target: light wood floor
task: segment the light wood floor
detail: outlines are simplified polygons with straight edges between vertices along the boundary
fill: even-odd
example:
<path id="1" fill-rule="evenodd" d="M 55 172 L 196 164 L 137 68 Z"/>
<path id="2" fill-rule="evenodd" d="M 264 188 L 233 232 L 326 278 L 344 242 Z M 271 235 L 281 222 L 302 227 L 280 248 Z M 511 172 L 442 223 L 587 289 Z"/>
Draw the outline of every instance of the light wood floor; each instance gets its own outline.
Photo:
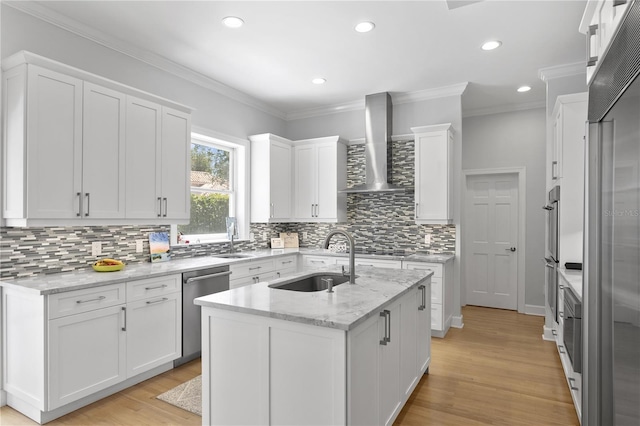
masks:
<path id="1" fill-rule="evenodd" d="M 429 375 L 425 375 L 396 421 L 396 425 L 414 426 L 433 425 L 579 425 L 554 343 L 541 341 L 543 318 L 518 314 L 514 312 L 467 306 L 462 310 L 465 325 L 463 329 L 451 329 L 445 339 L 432 338 L 432 362 Z M 198 375 L 201 367 L 199 360 L 185 365 L 83 408 L 50 423 L 52 425 L 200 425 L 202 418 L 156 399 L 157 395 Z M 0 425 L 31 425 L 36 424 L 7 406 L 0 409 Z"/>

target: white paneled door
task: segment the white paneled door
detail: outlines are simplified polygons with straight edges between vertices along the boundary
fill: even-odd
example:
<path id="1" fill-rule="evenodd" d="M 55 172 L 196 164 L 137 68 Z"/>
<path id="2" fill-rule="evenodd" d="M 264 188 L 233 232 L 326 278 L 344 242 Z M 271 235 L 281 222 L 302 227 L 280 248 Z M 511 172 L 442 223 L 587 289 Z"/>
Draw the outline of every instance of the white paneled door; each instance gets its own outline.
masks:
<path id="1" fill-rule="evenodd" d="M 493 174 L 467 176 L 466 219 L 465 243 L 466 247 L 466 260 L 465 264 L 466 300 L 467 304 L 490 307 L 517 310 L 518 223 L 519 219 L 518 204 L 518 174 Z"/>

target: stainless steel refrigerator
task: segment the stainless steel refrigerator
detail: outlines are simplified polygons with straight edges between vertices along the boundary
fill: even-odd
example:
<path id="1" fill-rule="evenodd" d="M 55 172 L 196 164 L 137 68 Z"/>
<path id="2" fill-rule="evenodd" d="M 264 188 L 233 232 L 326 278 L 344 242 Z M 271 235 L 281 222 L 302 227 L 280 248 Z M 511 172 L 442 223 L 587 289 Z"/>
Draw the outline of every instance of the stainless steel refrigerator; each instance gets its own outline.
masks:
<path id="1" fill-rule="evenodd" d="M 635 1 L 631 6 L 606 55 L 603 59 L 589 88 L 589 121 L 586 174 L 585 261 L 583 292 L 583 426 L 610 425 L 640 425 L 640 76 L 640 1 Z"/>

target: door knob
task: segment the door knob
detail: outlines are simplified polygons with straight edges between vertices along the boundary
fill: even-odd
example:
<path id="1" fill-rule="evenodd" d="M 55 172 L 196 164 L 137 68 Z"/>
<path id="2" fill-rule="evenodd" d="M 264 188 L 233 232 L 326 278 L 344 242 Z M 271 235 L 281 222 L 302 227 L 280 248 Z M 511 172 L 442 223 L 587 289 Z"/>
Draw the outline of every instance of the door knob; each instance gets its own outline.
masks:
<path id="1" fill-rule="evenodd" d="M 512 252 L 515 252 L 516 250 L 516 248 L 515 247 L 511 247 L 509 248 L 504 249 L 510 251 Z"/>

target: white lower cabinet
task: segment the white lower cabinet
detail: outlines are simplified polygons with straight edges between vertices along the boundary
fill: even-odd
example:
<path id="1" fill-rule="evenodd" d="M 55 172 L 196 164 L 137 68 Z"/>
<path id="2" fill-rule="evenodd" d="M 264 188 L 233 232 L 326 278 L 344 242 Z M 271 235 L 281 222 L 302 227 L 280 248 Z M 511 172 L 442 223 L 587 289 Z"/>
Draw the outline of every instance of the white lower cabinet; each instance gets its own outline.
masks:
<path id="1" fill-rule="evenodd" d="M 224 310 L 203 306 L 203 424 L 212 425 L 245 424 L 283 424 L 382 425 L 392 424 L 409 396 L 430 364 L 430 344 L 429 309 L 425 303 L 429 290 L 428 285 L 417 286 L 351 330 L 347 331 Z"/>
<path id="2" fill-rule="evenodd" d="M 123 323 L 123 304 L 64 317 L 49 321 L 49 343 L 48 347 L 49 359 L 49 411 L 109 387 L 126 379 L 126 334 L 122 331 Z"/>
<path id="3" fill-rule="evenodd" d="M 181 287 L 174 284 L 181 281 L 181 274 L 40 296 L 3 287 L 3 305 L 2 314 L 4 353 L 3 374 L 8 405 L 40 423 L 47 422 L 96 400 L 173 367 L 171 362 L 181 356 Z"/>

